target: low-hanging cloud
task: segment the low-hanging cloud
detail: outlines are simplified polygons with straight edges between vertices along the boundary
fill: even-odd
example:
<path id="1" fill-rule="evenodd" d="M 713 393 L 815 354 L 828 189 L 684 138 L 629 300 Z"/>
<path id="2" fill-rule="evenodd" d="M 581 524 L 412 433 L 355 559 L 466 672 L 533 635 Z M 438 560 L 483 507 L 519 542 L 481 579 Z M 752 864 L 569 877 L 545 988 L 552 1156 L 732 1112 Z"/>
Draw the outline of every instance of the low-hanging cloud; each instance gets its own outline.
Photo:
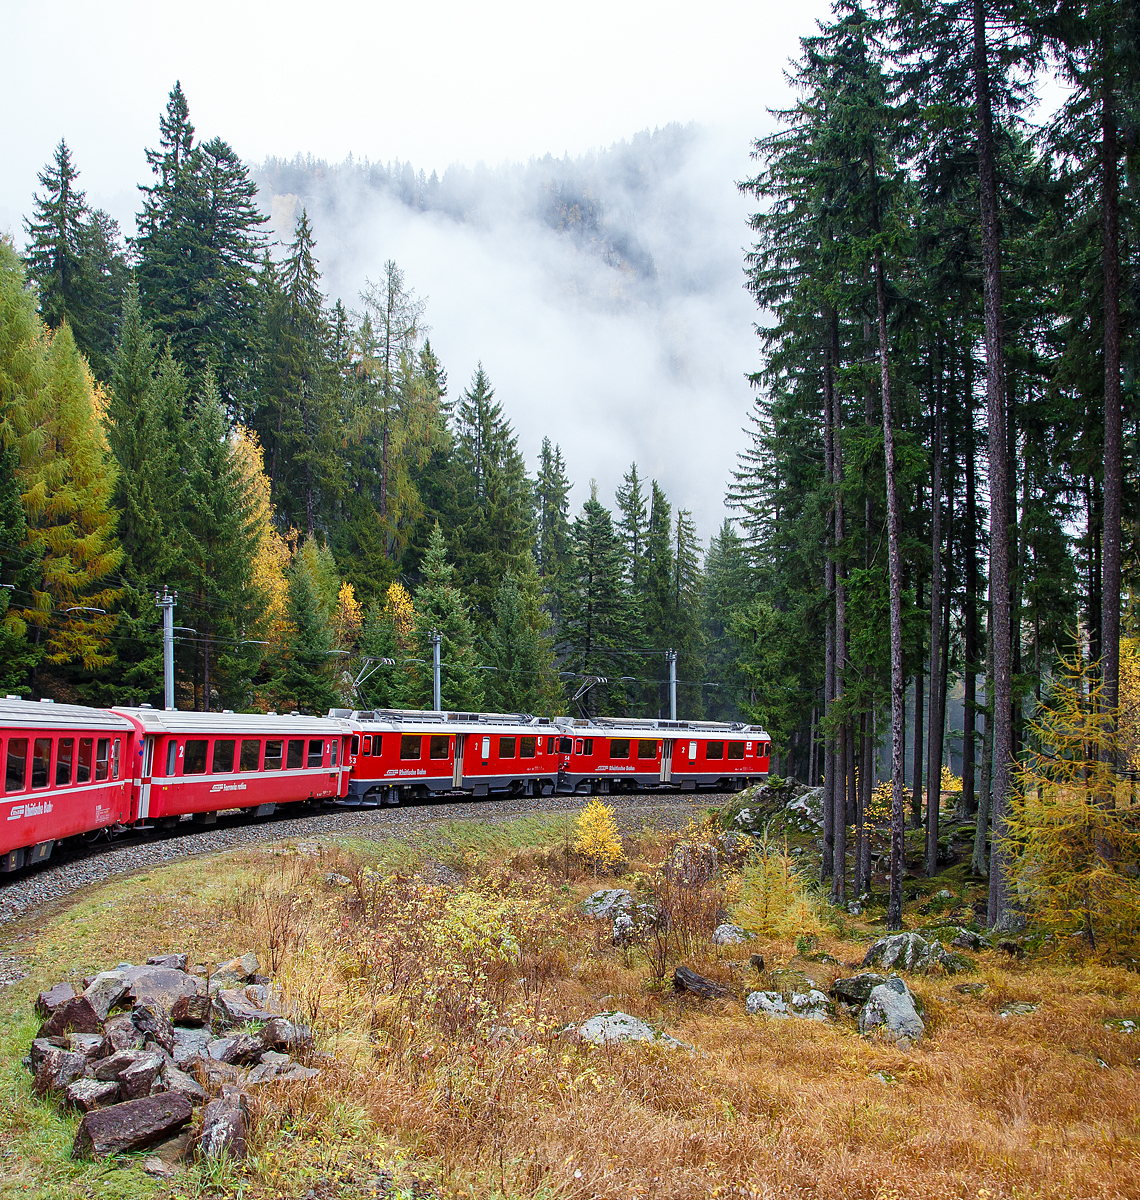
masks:
<path id="1" fill-rule="evenodd" d="M 742 248 L 748 239 L 747 202 L 734 185 L 749 169 L 748 146 L 706 128 L 673 126 L 579 159 L 545 159 L 493 169 L 448 168 L 443 177 L 349 162 L 335 168 L 310 160 L 267 164 L 257 173 L 275 236 L 285 243 L 303 206 L 312 221 L 327 292 L 354 308 L 367 279 L 379 280 L 385 260 L 394 258 L 426 305 L 433 346 L 448 371 L 451 395 L 460 392 L 481 360 L 533 469 L 543 436 L 561 444 L 573 482 L 575 508 L 587 497 L 591 477 L 607 502 L 631 461 L 662 485 L 675 505 L 692 510 L 705 540 L 726 515 L 722 502 L 752 397 L 746 375 L 757 363 L 754 305 L 743 288 Z"/>

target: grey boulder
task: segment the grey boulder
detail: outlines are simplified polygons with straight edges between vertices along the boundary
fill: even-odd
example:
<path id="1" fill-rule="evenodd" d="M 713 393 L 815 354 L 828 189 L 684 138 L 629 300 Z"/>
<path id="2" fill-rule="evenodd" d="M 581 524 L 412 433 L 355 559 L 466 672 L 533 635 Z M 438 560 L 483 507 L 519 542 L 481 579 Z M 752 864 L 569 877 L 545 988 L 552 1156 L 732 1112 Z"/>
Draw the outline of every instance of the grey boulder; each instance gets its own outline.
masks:
<path id="1" fill-rule="evenodd" d="M 34 1084 L 36 1092 L 41 1095 L 65 1090 L 72 1082 L 84 1076 L 87 1069 L 87 1058 L 82 1054 L 56 1047 L 52 1047 L 42 1058 L 36 1067 Z"/>
<path id="2" fill-rule="evenodd" d="M 856 1007 L 866 1003 L 875 987 L 886 983 L 888 977 L 882 974 L 866 972 L 850 977 L 836 979 L 831 986 L 830 993 L 835 1000 Z"/>
<path id="3" fill-rule="evenodd" d="M 40 992 L 35 1003 L 35 1012 L 43 1019 L 47 1019 L 63 1004 L 75 998 L 75 991 L 70 983 L 62 982 L 45 991 Z"/>
<path id="4" fill-rule="evenodd" d="M 602 889 L 595 892 L 582 903 L 581 908 L 584 913 L 599 920 L 614 919 L 620 911 L 628 909 L 634 903 L 631 894 L 626 889 Z"/>
<path id="5" fill-rule="evenodd" d="M 119 1097 L 119 1084 L 114 1081 L 101 1081 L 89 1078 L 79 1078 L 68 1085 L 65 1094 L 65 1104 L 84 1113 L 100 1108 L 115 1104 Z"/>
<path id="6" fill-rule="evenodd" d="M 148 957 L 146 961 L 147 965 L 165 967 L 184 972 L 188 969 L 188 955 L 184 953 L 165 953 Z"/>
<path id="7" fill-rule="evenodd" d="M 712 935 L 713 944 L 720 945 L 740 944 L 748 940 L 748 935 L 742 927 L 734 924 L 725 923 L 717 926 Z"/>
<path id="8" fill-rule="evenodd" d="M 788 1005 L 779 992 L 775 991 L 757 991 L 748 995 L 746 999 L 746 1012 L 752 1015 L 763 1015 L 781 1019 L 790 1017 Z"/>
<path id="9" fill-rule="evenodd" d="M 873 988 L 867 1001 L 859 1015 L 859 1029 L 862 1034 L 874 1034 L 895 1043 L 905 1049 L 918 1042 L 925 1035 L 925 1026 L 915 1007 L 914 999 L 905 982 L 897 976 L 893 976 L 884 983 Z"/>
<path id="10" fill-rule="evenodd" d="M 620 1011 L 612 1011 L 595 1015 L 587 1020 L 577 1031 L 582 1041 L 598 1045 L 614 1042 L 643 1041 L 651 1042 L 656 1040 L 656 1034 L 652 1028 L 635 1017 Z"/>
<path id="11" fill-rule="evenodd" d="M 130 988 L 129 996 L 135 1004 L 146 1004 L 158 1007 L 165 1013 L 169 1013 L 179 998 L 197 994 L 197 986 L 193 978 L 182 971 L 163 966 L 145 965 L 126 969 L 122 973 Z"/>
<path id="12" fill-rule="evenodd" d="M 266 1023 L 260 1035 L 263 1046 L 276 1051 L 295 1051 L 311 1048 L 314 1036 L 308 1026 L 295 1023 L 283 1017 L 274 1017 Z"/>
<path id="13" fill-rule="evenodd" d="M 83 995 L 87 998 L 100 1020 L 105 1021 L 112 1010 L 127 993 L 130 987 L 121 971 L 106 971 L 98 973 L 84 991 Z"/>
<path id="14" fill-rule="evenodd" d="M 203 1116 L 203 1125 L 198 1147 L 200 1156 L 209 1159 L 228 1157 L 241 1160 L 246 1156 L 247 1144 L 246 1106 L 244 1096 L 229 1094 L 207 1104 Z"/>
<path id="15" fill-rule="evenodd" d="M 939 941 L 928 941 L 916 932 L 902 932 L 881 938 L 868 949 L 863 962 L 863 967 L 878 966 L 886 970 L 895 969 L 910 972 L 926 972 L 940 965 L 945 953 Z"/>

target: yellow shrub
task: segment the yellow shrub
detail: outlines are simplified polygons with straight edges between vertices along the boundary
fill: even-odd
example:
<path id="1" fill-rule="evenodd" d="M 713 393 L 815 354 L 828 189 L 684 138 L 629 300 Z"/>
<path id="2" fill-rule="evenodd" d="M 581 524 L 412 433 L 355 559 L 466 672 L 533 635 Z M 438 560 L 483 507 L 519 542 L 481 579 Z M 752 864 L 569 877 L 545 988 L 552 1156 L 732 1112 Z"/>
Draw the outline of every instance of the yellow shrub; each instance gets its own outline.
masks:
<path id="1" fill-rule="evenodd" d="M 949 766 L 944 764 L 941 771 L 941 791 L 947 793 L 961 793 L 963 789 L 963 783 L 961 778 L 954 775 Z"/>
<path id="2" fill-rule="evenodd" d="M 623 848 L 614 813 L 614 809 L 598 800 L 592 800 L 581 813 L 576 822 L 576 836 L 573 849 L 592 863 L 595 877 L 599 870 L 614 866 L 623 860 Z"/>

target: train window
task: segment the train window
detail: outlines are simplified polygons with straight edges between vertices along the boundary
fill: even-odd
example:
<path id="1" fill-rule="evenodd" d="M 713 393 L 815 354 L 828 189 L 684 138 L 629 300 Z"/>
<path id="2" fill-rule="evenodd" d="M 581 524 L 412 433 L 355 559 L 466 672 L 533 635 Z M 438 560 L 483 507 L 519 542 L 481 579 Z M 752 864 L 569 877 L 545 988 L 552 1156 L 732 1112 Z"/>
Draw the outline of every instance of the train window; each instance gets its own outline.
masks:
<path id="1" fill-rule="evenodd" d="M 305 749 L 305 744 L 303 740 L 290 740 L 288 744 L 286 765 L 286 769 L 299 769 L 304 765 Z"/>
<path id="2" fill-rule="evenodd" d="M 727 758 L 731 760 L 742 760 L 744 757 L 744 743 L 740 742 L 728 742 Z"/>
<path id="3" fill-rule="evenodd" d="M 32 788 L 40 788 L 47 787 L 49 782 L 52 746 L 52 738 L 36 738 L 33 744 L 31 782 Z"/>
<path id="4" fill-rule="evenodd" d="M 79 742 L 77 765 L 76 783 L 81 784 L 89 782 L 91 775 L 93 743 L 93 738 L 82 738 Z"/>
<path id="5" fill-rule="evenodd" d="M 167 753 L 165 775 L 170 777 L 175 775 L 177 752 L 178 743 L 176 739 L 170 738 L 167 743 Z"/>
<path id="6" fill-rule="evenodd" d="M 706 760 L 720 760 L 724 758 L 724 742 L 718 742 L 710 741 L 706 743 Z"/>
<path id="7" fill-rule="evenodd" d="M 200 740 L 186 740 L 183 758 L 183 775 L 206 774 L 206 769 L 208 742 L 204 739 Z"/>
<path id="8" fill-rule="evenodd" d="M 214 742 L 211 769 L 213 773 L 230 773 L 234 770 L 235 748 L 236 744 L 234 740 L 228 739 L 219 739 Z"/>
<path id="9" fill-rule="evenodd" d="M 694 741 L 690 741 L 688 747 L 688 754 L 690 759 L 695 761 L 697 754 L 697 743 Z"/>
<path id="10" fill-rule="evenodd" d="M 309 739 L 308 747 L 307 768 L 319 768 L 323 765 L 324 759 L 324 748 L 323 739 Z"/>
<path id="11" fill-rule="evenodd" d="M 575 744 L 574 753 L 581 755 L 584 750 L 584 744 L 582 739 L 577 739 Z"/>
<path id="12" fill-rule="evenodd" d="M 586 756 L 592 756 L 594 752 L 593 742 L 593 738 L 586 738 L 584 752 Z"/>
<path id="13" fill-rule="evenodd" d="M 421 743 L 422 739 L 420 735 L 401 735 L 400 756 L 401 760 L 419 760 L 421 757 Z"/>
<path id="14" fill-rule="evenodd" d="M 546 752 L 548 755 L 554 753 L 554 746 L 555 740 L 553 736 L 548 736 L 547 739 Z"/>
<path id="15" fill-rule="evenodd" d="M 770 748 L 770 743 L 764 742 L 761 748 L 761 756 L 765 757 L 769 756 Z"/>
<path id="16" fill-rule="evenodd" d="M 628 759 L 630 755 L 630 739 L 610 739 L 610 759 Z"/>
<path id="17" fill-rule="evenodd" d="M 283 740 L 266 740 L 265 749 L 264 764 L 263 771 L 278 770 L 282 769 L 283 749 Z"/>
<path id="18" fill-rule="evenodd" d="M 519 741 L 519 754 L 520 758 L 534 758 L 536 755 L 536 738 L 533 736 L 522 736 Z"/>
<path id="19" fill-rule="evenodd" d="M 360 752 L 359 746 L 360 742 L 360 739 L 358 735 L 351 735 L 350 754 L 353 756 L 358 756 Z"/>
<path id="20" fill-rule="evenodd" d="M 569 738 L 561 738 L 558 742 L 558 753 L 563 754 L 570 754 L 574 746 L 573 740 Z M 579 742 L 577 753 L 581 753 L 581 743 Z"/>
<path id="21" fill-rule="evenodd" d="M 366 734 L 363 739 L 363 754 L 368 756 L 373 754 L 373 738 Z M 377 739 L 377 743 L 379 746 L 379 739 Z"/>
<path id="22" fill-rule="evenodd" d="M 248 739 L 241 742 L 239 771 L 244 772 L 257 771 L 260 765 L 261 739 Z"/>
<path id="23" fill-rule="evenodd" d="M 481 757 L 484 762 L 488 761 L 490 750 L 490 737 L 483 737 L 481 745 Z"/>
<path id="24" fill-rule="evenodd" d="M 333 740 L 330 744 L 330 766 L 335 767 L 338 765 L 338 754 L 339 740 Z"/>
<path id="25" fill-rule="evenodd" d="M 95 778 L 97 782 L 107 780 L 109 776 L 110 766 L 110 738 L 99 738 L 96 742 L 95 767 Z"/>
<path id="26" fill-rule="evenodd" d="M 119 779 L 120 763 L 121 739 L 117 738 L 113 740 L 111 763 L 112 770 L 111 779 Z"/>
<path id="27" fill-rule="evenodd" d="M 23 790 L 26 778 L 28 738 L 9 738 L 7 752 L 5 792 L 14 792 Z"/>
<path id="28" fill-rule="evenodd" d="M 448 735 L 433 735 L 430 737 L 429 750 L 429 758 L 435 760 L 445 760 L 449 758 L 450 748 L 450 739 Z"/>
<path id="29" fill-rule="evenodd" d="M 638 741 L 637 756 L 638 760 L 651 760 L 656 759 L 658 753 L 657 748 L 658 744 L 656 739 L 650 740 L 642 739 Z"/>
<path id="30" fill-rule="evenodd" d="M 74 754 L 74 738 L 61 738 L 58 744 L 55 777 L 55 786 L 66 786 L 70 784 Z"/>
<path id="31" fill-rule="evenodd" d="M 499 737 L 499 759 L 513 759 L 516 755 L 516 737 Z"/>

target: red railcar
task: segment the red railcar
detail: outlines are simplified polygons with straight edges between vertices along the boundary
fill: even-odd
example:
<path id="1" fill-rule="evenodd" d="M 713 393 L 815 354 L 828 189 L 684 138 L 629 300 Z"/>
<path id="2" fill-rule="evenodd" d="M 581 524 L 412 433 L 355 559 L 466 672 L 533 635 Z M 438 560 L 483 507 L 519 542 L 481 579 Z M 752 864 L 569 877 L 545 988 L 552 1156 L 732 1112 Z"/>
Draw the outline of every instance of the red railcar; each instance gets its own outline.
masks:
<path id="1" fill-rule="evenodd" d="M 134 819 L 171 825 L 188 813 L 201 822 L 211 822 L 221 810 L 254 808 L 261 816 L 272 812 L 277 805 L 339 798 L 346 794 L 349 770 L 347 755 L 350 732 L 349 723 L 338 719 L 269 714 L 204 713 L 122 707 L 111 711 L 131 721 L 136 734 L 132 771 L 136 796 Z"/>
<path id="2" fill-rule="evenodd" d="M 47 858 L 57 840 L 123 825 L 132 819 L 132 764 L 135 754 L 136 726 L 125 716 L 109 711 L 43 701 L 31 702 L 9 697 L 0 702 L 0 761 L 4 762 L 4 790 L 0 813 L 0 871 L 10 871 Z"/>
<path id="3" fill-rule="evenodd" d="M 760 727 L 706 722 L 672 722 L 651 720 L 536 718 L 525 715 L 411 711 L 351 712 L 333 709 L 333 714 L 351 717 L 352 729 L 350 797 L 363 802 L 396 803 L 401 799 L 450 793 L 480 796 L 503 793 L 533 795 L 567 792 L 604 794 L 625 790 L 736 790 L 768 776 L 769 737 Z"/>

